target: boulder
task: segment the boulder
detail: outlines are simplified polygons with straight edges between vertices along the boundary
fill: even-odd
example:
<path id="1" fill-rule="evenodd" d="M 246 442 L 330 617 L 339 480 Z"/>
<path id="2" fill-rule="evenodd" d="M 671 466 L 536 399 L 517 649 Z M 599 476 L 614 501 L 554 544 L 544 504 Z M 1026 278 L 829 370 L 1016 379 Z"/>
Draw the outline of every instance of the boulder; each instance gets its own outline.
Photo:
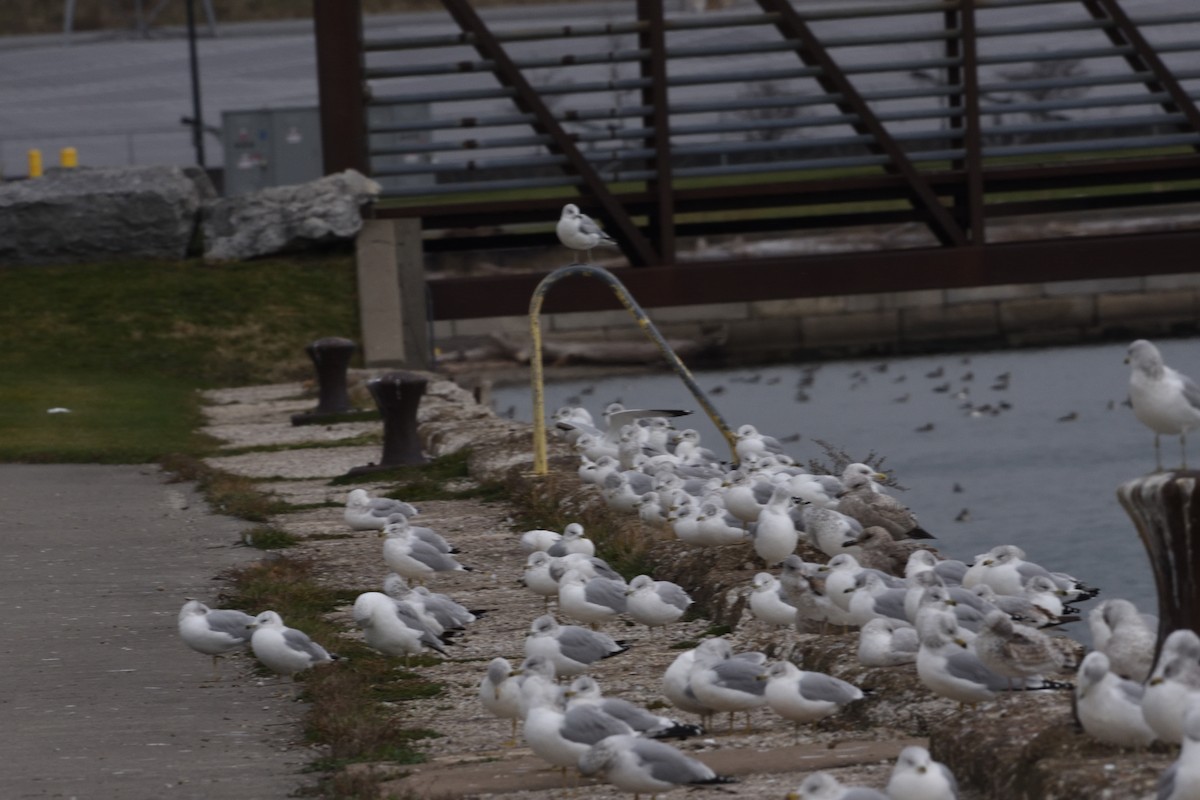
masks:
<path id="1" fill-rule="evenodd" d="M 361 206 L 372 201 L 381 191 L 380 185 L 352 169 L 303 184 L 268 188 L 252 193 L 216 200 L 205 208 L 203 221 L 204 259 L 210 261 L 240 260 L 283 252 L 354 237 L 362 226 Z"/>
<path id="2" fill-rule="evenodd" d="M 0 264 L 46 264 L 126 258 L 180 259 L 186 257 L 203 199 L 216 196 L 205 173 L 171 166 L 135 166 L 116 168 L 84 168 L 50 171 L 40 178 L 0 184 Z"/>

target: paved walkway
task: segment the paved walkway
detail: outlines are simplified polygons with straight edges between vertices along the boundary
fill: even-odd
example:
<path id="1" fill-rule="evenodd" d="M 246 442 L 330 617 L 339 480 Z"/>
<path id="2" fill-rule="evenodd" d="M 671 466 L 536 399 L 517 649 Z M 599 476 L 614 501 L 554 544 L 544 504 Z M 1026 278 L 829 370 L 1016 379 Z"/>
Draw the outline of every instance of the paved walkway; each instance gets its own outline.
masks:
<path id="1" fill-rule="evenodd" d="M 292 686 L 247 677 L 247 662 L 222 664 L 225 681 L 211 683 L 211 660 L 186 648 L 176 635 L 176 615 L 186 596 L 211 602 L 220 585 L 212 579 L 222 569 L 252 560 L 258 551 L 236 547 L 244 522 L 211 514 L 185 484 L 165 484 L 161 473 L 149 466 L 0 465 L 0 770 L 0 796 L 7 798 L 172 798 L 274 800 L 287 796 L 309 778 L 299 773 L 312 751 L 293 742 L 301 709 Z"/>

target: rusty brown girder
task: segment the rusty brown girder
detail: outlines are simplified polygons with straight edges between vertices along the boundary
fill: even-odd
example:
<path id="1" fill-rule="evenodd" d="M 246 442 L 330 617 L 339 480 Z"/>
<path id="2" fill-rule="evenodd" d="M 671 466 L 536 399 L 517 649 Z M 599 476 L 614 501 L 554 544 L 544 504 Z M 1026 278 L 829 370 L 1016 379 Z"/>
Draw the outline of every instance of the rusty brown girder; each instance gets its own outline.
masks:
<path id="1" fill-rule="evenodd" d="M 641 103 L 653 110 L 643 118 L 643 126 L 654 132 L 642 142 L 644 146 L 653 150 L 655 155 L 648 167 L 655 177 L 648 184 L 648 190 L 656 198 L 647 226 L 657 244 L 662 263 L 674 263 L 676 256 L 675 212 L 673 188 L 672 162 L 667 83 L 664 6 L 661 0 L 637 0 L 638 18 L 646 25 L 638 34 L 638 48 L 651 54 L 640 62 L 641 77 L 650 79 L 650 86 L 641 90 Z"/>
<path id="2" fill-rule="evenodd" d="M 495 75 L 501 84 L 515 92 L 514 102 L 521 111 L 534 117 L 533 127 L 540 133 L 550 137 L 549 149 L 565 157 L 568 169 L 581 177 L 586 191 L 600 207 L 608 232 L 617 242 L 633 266 L 647 266 L 661 262 L 660 256 L 637 227 L 626 210 L 613 195 L 607 184 L 588 163 L 570 135 L 557 121 L 550 110 L 467 0 L 443 0 L 443 4 L 483 59 L 491 61 L 495 66 Z"/>
<path id="3" fill-rule="evenodd" d="M 969 244 L 967 235 L 944 206 L 923 176 L 889 133 L 824 46 L 788 0 L 756 0 L 764 12 L 779 16 L 775 26 L 783 36 L 802 44 L 796 53 L 806 66 L 819 68 L 820 72 L 816 79 L 826 93 L 842 97 L 835 103 L 844 114 L 856 116 L 857 121 L 851 124 L 859 134 L 870 136 L 872 141 L 868 147 L 875 153 L 886 155 L 889 160 L 888 168 L 902 175 L 909 187 L 912 203 L 919 210 L 933 233 L 943 245 L 962 246 Z"/>
<path id="4" fill-rule="evenodd" d="M 1149 42 L 1145 38 L 1137 26 L 1116 0 L 1082 0 L 1084 7 L 1093 18 L 1102 21 L 1110 21 L 1113 25 L 1102 28 L 1113 45 L 1133 47 L 1135 53 L 1124 56 L 1126 61 L 1136 72 L 1148 71 L 1154 75 L 1155 80 L 1146 82 L 1147 88 L 1152 92 L 1166 91 L 1171 100 L 1162 104 L 1165 111 L 1183 114 L 1188 123 L 1180 129 L 1200 132 L 1200 111 Z M 1200 152 L 1200 144 L 1196 148 Z"/>

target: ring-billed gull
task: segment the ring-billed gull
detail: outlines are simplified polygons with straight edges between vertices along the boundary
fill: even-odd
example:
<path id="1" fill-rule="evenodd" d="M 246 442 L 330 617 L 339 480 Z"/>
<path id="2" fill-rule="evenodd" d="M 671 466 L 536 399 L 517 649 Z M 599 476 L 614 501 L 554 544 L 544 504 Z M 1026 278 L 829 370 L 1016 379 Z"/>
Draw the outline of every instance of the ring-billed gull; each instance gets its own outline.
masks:
<path id="1" fill-rule="evenodd" d="M 691 689 L 689 678 L 695 658 L 695 649 L 689 649 L 679 654 L 664 673 L 662 681 L 662 693 L 672 705 L 685 712 L 699 715 L 705 723 L 715 710 L 698 701 Z"/>
<path id="2" fill-rule="evenodd" d="M 515 743 L 518 721 L 522 719 L 522 695 L 519 680 L 521 673 L 520 668 L 513 668 L 511 663 L 503 657 L 496 657 L 489 664 L 479 686 L 479 697 L 485 709 L 498 718 L 511 720 L 513 743 Z"/>
<path id="3" fill-rule="evenodd" d="M 383 581 L 383 592 L 396 600 L 405 600 L 422 612 L 432 617 L 445 631 L 460 630 L 486 612 L 480 609 L 470 610 L 447 595 L 434 592 L 423 586 L 409 587 L 403 577 L 395 573 L 390 573 Z"/>
<path id="4" fill-rule="evenodd" d="M 522 683 L 522 705 L 524 709 L 523 738 L 534 753 L 553 766 L 561 768 L 565 788 L 568 769 L 577 767 L 580 759 L 594 744 L 609 736 L 633 733 L 633 729 L 623 722 L 605 713 L 595 706 L 583 705 L 570 709 L 565 708 L 563 690 L 551 681 L 539 675 L 529 675 Z"/>
<path id="5" fill-rule="evenodd" d="M 905 622 L 885 617 L 878 617 L 870 621 L 860 629 L 857 657 L 861 665 L 871 667 L 885 667 L 916 662 L 919 641 L 915 627 Z"/>
<path id="6" fill-rule="evenodd" d="M 794 790 L 785 795 L 786 800 L 888 800 L 887 796 L 876 790 L 865 787 L 853 787 L 845 786 L 827 772 L 819 771 L 811 774 Z"/>
<path id="7" fill-rule="evenodd" d="M 575 553 L 581 553 L 590 557 L 595 555 L 595 544 L 584 535 L 584 527 L 578 523 L 568 523 L 558 540 L 545 549 L 551 557 L 560 557 Z"/>
<path id="8" fill-rule="evenodd" d="M 629 648 L 603 633 L 572 625 L 560 626 L 551 615 L 544 615 L 534 620 L 525 642 L 525 652 L 527 657 L 540 655 L 546 657 L 554 666 L 556 675 L 566 677 L 577 675 L 587 671 L 595 662 L 624 652 Z"/>
<path id="9" fill-rule="evenodd" d="M 1103 623 L 1107 626 L 1108 634 L 1102 649 L 1108 657 L 1111 670 L 1122 677 L 1141 683 L 1147 680 L 1153 666 L 1158 634 L 1148 626 L 1144 618 L 1133 603 L 1122 598 L 1112 598 L 1102 604 L 1100 614 Z"/>
<path id="10" fill-rule="evenodd" d="M 523 585 L 535 593 L 543 597 L 545 606 L 548 608 L 552 598 L 557 598 L 558 592 L 558 583 L 552 576 L 550 570 L 552 559 L 545 551 L 535 551 L 529 555 L 522 576 L 518 581 Z"/>
<path id="11" fill-rule="evenodd" d="M 1000 594 L 1021 595 L 1026 584 L 1035 576 L 1045 576 L 1065 591 L 1064 598 L 1069 601 L 1089 599 L 1099 593 L 1098 589 L 1086 586 L 1073 577 L 1060 573 L 1051 572 L 1039 564 L 1026 560 L 1024 550 L 1014 545 L 998 545 L 982 556 L 977 557 L 976 561 L 964 576 L 963 585 L 968 589 L 979 583 L 986 583 Z"/>
<path id="12" fill-rule="evenodd" d="M 936 538 L 920 527 L 916 516 L 911 510 L 891 495 L 876 491 L 872 488 L 871 477 L 853 473 L 848 479 L 845 490 L 838 500 L 838 511 L 856 519 L 863 527 L 876 526 L 884 528 L 895 539 L 927 539 Z"/>
<path id="13" fill-rule="evenodd" d="M 302 631 L 286 626 L 279 614 L 272 610 L 260 612 L 248 626 L 252 630 L 251 647 L 258 660 L 268 668 L 279 674 L 292 676 L 315 665 L 330 662 L 337 659 Z"/>
<path id="14" fill-rule="evenodd" d="M 848 703 L 864 698 L 862 690 L 850 683 L 823 673 L 801 670 L 794 663 L 779 660 L 771 665 L 757 677 L 766 682 L 765 699 L 767 706 L 778 715 L 793 722 L 795 739 L 799 740 L 800 726 L 805 723 L 815 722 L 836 712 Z"/>
<path id="15" fill-rule="evenodd" d="M 635 621 L 650 627 L 667 625 L 680 619 L 693 602 L 684 589 L 677 584 L 669 581 L 655 580 L 647 575 L 638 575 L 628 584 L 626 613 Z"/>
<path id="16" fill-rule="evenodd" d="M 362 629 L 367 645 L 386 655 L 403 656 L 407 664 L 409 656 L 421 653 L 427 647 L 444 654 L 445 650 L 433 631 L 424 627 L 410 608 L 407 620 L 401 612 L 401 605 L 405 601 L 398 601 L 381 592 L 364 592 L 357 597 L 352 609 L 352 615 L 356 625 Z"/>
<path id="17" fill-rule="evenodd" d="M 576 204 L 569 203 L 564 205 L 556 229 L 556 234 L 561 243 L 570 249 L 587 253 L 587 259 L 590 264 L 592 250 L 598 246 L 617 246 L 616 242 L 607 234 L 587 215 L 582 213 Z"/>
<path id="18" fill-rule="evenodd" d="M 697 725 L 681 723 L 675 720 L 656 714 L 625 699 L 603 695 L 598 682 L 590 675 L 578 675 L 569 685 L 566 693 L 568 709 L 580 704 L 592 704 L 598 706 L 602 711 L 623 721 L 640 734 L 653 738 L 686 738 L 703 734 L 703 728 Z"/>
<path id="19" fill-rule="evenodd" d="M 1196 701 L 1185 709 L 1182 745 L 1179 758 L 1168 767 L 1159 778 L 1157 800 L 1194 800 L 1200 796 L 1200 701 Z"/>
<path id="20" fill-rule="evenodd" d="M 902 750 L 893 768 L 886 790 L 889 800 L 956 800 L 958 796 L 958 788 L 956 779 L 949 769 L 942 763 L 933 760 L 928 750 L 919 746 L 908 746 Z"/>
<path id="21" fill-rule="evenodd" d="M 716 710 L 728 712 L 732 731 L 735 711 L 749 711 L 765 704 L 765 682 L 758 680 L 759 665 L 751 661 L 733 657 L 732 648 L 727 641 L 719 637 L 705 639 L 695 650 L 695 657 L 689 676 L 689 683 L 693 693 L 701 704 Z"/>
<path id="22" fill-rule="evenodd" d="M 833 509 L 821 507 L 806 501 L 801 502 L 804 537 L 807 541 L 832 558 L 842 554 L 857 554 L 861 549 L 855 544 L 847 545 L 847 542 L 854 540 L 863 532 L 863 525 L 852 517 Z"/>
<path id="23" fill-rule="evenodd" d="M 891 588 L 884 581 L 878 572 L 864 570 L 856 577 L 854 586 L 845 590 L 850 594 L 848 610 L 853 625 L 860 627 L 872 619 L 882 616 L 907 621 L 905 610 L 905 600 L 909 590 L 905 588 Z"/>
<path id="24" fill-rule="evenodd" d="M 794 505 L 789 486 L 785 484 L 775 487 L 768 501 L 760 511 L 752 536 L 753 548 L 769 567 L 776 565 L 789 555 L 795 552 L 799 539 L 799 534 L 789 512 Z"/>
<path id="25" fill-rule="evenodd" d="M 797 609 L 789 600 L 783 587 L 778 579 L 769 573 L 761 572 L 755 575 L 751 584 L 752 590 L 749 597 L 750 610 L 755 617 L 770 625 L 781 626 L 794 626 Z"/>
<path id="26" fill-rule="evenodd" d="M 416 508 L 405 502 L 390 498 L 372 498 L 365 489 L 354 489 L 348 493 L 344 513 L 345 522 L 352 530 L 382 530 L 391 517 L 398 514 L 407 517 L 417 516 L 418 512 Z"/>
<path id="27" fill-rule="evenodd" d="M 1191 704 L 1200 700 L 1200 636 L 1189 629 L 1179 629 L 1169 634 L 1165 641 L 1153 674 L 1147 683 L 1142 705 L 1143 716 L 1160 740 L 1173 744 L 1181 743 L 1183 733 L 1183 712 Z"/>
<path id="28" fill-rule="evenodd" d="M 254 617 L 239 610 L 227 609 L 211 609 L 199 601 L 187 600 L 178 614 L 178 630 L 183 642 L 195 651 L 212 656 L 214 680 L 218 679 L 219 655 L 249 646 L 252 633 L 247 626 L 254 621 Z"/>
<path id="29" fill-rule="evenodd" d="M 556 531 L 544 529 L 531 529 L 523 532 L 520 537 L 520 545 L 527 554 L 539 551 L 545 551 L 562 538 L 562 534 Z"/>
<path id="30" fill-rule="evenodd" d="M 383 529 L 389 532 L 395 530 L 408 532 L 412 537 L 429 545 L 441 553 L 458 553 L 458 549 L 452 545 L 438 533 L 429 527 L 413 525 L 406 516 L 396 514 L 390 517 Z"/>
<path id="31" fill-rule="evenodd" d="M 587 578 L 577 569 L 568 569 L 559 581 L 558 603 L 560 612 L 571 619 L 593 625 L 614 619 L 626 611 L 627 602 L 625 582 L 602 577 Z"/>
<path id="32" fill-rule="evenodd" d="M 407 579 L 421 583 L 429 576 L 437 572 L 468 571 L 473 568 L 461 564 L 449 554 L 439 552 L 436 548 L 416 538 L 410 533 L 390 525 L 382 534 L 385 538 L 383 549 L 384 561 L 389 568 Z"/>
<path id="33" fill-rule="evenodd" d="M 742 424 L 735 433 L 736 440 L 735 451 L 740 461 L 747 461 L 751 456 L 760 455 L 787 455 L 781 443 L 774 437 L 760 433 L 753 424 Z"/>
<path id="34" fill-rule="evenodd" d="M 932 551 L 921 549 L 917 549 L 910 554 L 904 572 L 905 578 L 912 578 L 918 571 L 933 570 L 946 585 L 961 585 L 968 566 L 964 562 L 953 559 L 941 559 Z"/>
<path id="35" fill-rule="evenodd" d="M 686 786 L 734 783 L 734 779 L 718 775 L 706 765 L 663 742 L 645 739 L 630 735 L 617 735 L 606 738 L 594 745 L 580 759 L 578 765 L 582 775 L 602 773 L 605 780 L 619 789 L 628 792 L 653 795 Z"/>
<path id="36" fill-rule="evenodd" d="M 957 623 L 953 615 L 947 612 L 927 608 L 919 615 L 917 627 L 921 639 L 916 663 L 918 675 L 923 684 L 937 694 L 964 704 L 973 704 L 994 699 L 997 693 L 1009 687 L 1008 681 L 985 666 L 971 649 L 969 644 L 957 634 Z"/>
<path id="37" fill-rule="evenodd" d="M 1130 344 L 1125 362 L 1131 366 L 1130 381 L 1130 400 L 1135 417 L 1155 433 L 1156 470 L 1162 471 L 1160 436 L 1164 434 L 1180 436 L 1181 466 L 1186 470 L 1186 434 L 1200 425 L 1200 388 L 1187 376 L 1166 365 L 1157 347 L 1147 340 L 1139 339 Z"/>
<path id="38" fill-rule="evenodd" d="M 1108 658 L 1101 652 L 1093 651 L 1084 658 L 1078 670 L 1075 691 L 1075 708 L 1077 717 L 1085 732 L 1096 739 L 1122 747 L 1146 747 L 1156 738 L 1154 732 L 1145 721 L 1142 710 L 1143 685 L 1120 677 L 1110 671 Z"/>

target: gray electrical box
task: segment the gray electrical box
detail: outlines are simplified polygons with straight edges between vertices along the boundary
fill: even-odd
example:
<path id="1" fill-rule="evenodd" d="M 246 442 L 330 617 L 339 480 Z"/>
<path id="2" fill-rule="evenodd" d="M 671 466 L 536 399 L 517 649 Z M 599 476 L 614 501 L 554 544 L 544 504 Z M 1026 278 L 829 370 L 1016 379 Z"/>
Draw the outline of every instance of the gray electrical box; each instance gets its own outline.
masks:
<path id="1" fill-rule="evenodd" d="M 231 196 L 274 186 L 293 185 L 315 180 L 323 176 L 323 162 L 318 108 L 313 107 L 228 111 L 222 114 L 222 134 L 224 149 L 224 180 L 225 194 Z"/>

